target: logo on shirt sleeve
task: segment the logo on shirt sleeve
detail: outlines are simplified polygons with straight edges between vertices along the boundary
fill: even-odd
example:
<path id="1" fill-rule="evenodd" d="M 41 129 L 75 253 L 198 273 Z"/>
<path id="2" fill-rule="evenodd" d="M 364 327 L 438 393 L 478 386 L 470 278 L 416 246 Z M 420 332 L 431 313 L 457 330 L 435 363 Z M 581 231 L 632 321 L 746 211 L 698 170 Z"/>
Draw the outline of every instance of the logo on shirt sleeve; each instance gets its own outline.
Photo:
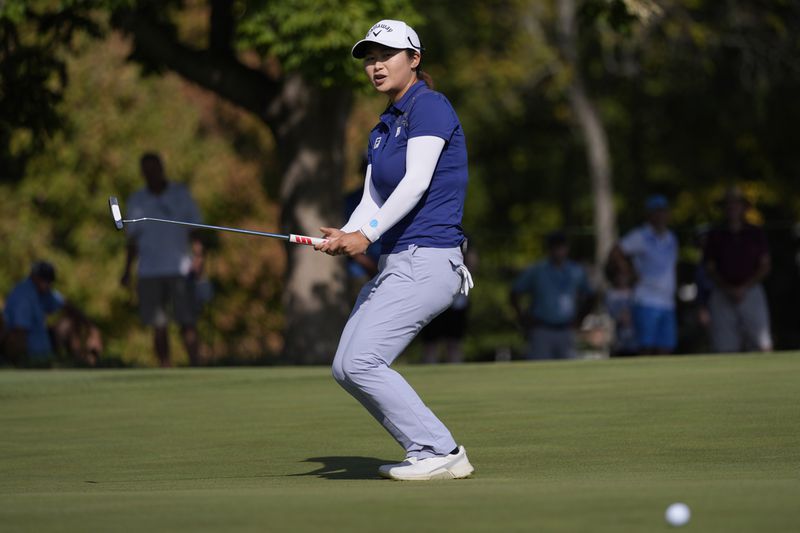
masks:
<path id="1" fill-rule="evenodd" d="M 398 126 L 396 130 L 395 137 L 398 137 L 400 134 L 402 126 Z"/>
<path id="2" fill-rule="evenodd" d="M 374 144 L 373 149 L 377 149 L 380 145 L 381 143 L 382 137 L 377 137 Z"/>

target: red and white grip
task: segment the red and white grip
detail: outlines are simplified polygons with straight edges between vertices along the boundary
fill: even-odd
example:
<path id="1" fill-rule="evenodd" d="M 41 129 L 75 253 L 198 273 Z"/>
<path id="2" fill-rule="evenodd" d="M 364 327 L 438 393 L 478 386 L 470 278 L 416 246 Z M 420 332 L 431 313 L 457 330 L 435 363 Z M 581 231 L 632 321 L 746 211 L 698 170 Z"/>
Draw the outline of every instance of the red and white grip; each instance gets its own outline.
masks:
<path id="1" fill-rule="evenodd" d="M 328 241 L 326 240 L 328 239 L 300 235 L 290 234 L 289 237 L 289 242 L 297 244 L 307 245 L 312 246 L 320 245 Z"/>

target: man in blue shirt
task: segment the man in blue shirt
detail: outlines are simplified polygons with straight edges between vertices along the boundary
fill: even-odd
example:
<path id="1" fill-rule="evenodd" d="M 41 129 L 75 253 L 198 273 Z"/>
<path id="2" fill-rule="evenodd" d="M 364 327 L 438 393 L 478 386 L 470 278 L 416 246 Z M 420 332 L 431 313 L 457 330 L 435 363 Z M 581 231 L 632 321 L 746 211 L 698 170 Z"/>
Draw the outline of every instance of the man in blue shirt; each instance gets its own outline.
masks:
<path id="1" fill-rule="evenodd" d="M 63 309 L 75 323 L 89 325 L 88 319 L 72 305 L 68 304 L 60 293 L 52 288 L 56 275 L 54 267 L 49 263 L 42 261 L 33 264 L 29 276 L 13 288 L 7 299 L 3 315 L 5 327 L 4 338 L 4 347 L 5 355 L 11 358 L 18 364 L 25 364 L 33 366 L 43 366 L 49 364 L 55 350 L 53 346 L 47 324 L 47 316 Z"/>
<path id="2" fill-rule="evenodd" d="M 513 283 L 510 298 L 518 319 L 530 342 L 526 358 L 531 359 L 567 359 L 576 357 L 574 329 L 582 307 L 592 292 L 584 269 L 576 263 L 568 259 L 569 248 L 565 233 L 555 232 L 548 235 L 546 239 L 548 257 L 525 270 Z M 522 299 L 526 294 L 531 300 L 527 310 L 522 306 Z"/>
<path id="3" fill-rule="evenodd" d="M 611 251 L 610 260 L 619 268 L 625 269 L 632 262 L 638 280 L 635 286 L 633 318 L 640 352 L 644 354 L 657 354 L 672 353 L 677 343 L 677 328 L 675 310 L 676 268 L 679 244 L 676 236 L 668 227 L 670 214 L 668 200 L 662 195 L 652 195 L 646 199 L 647 223 L 628 232 Z"/>

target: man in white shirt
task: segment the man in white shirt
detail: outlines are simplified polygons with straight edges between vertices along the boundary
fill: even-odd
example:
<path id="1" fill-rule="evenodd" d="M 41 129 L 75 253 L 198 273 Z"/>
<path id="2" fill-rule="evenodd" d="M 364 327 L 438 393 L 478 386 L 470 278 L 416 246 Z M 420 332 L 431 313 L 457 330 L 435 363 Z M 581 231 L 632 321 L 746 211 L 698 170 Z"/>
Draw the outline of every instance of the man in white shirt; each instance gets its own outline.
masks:
<path id="1" fill-rule="evenodd" d="M 676 268 L 678 253 L 678 241 L 673 232 L 668 229 L 669 217 L 669 203 L 663 195 L 653 195 L 648 198 L 645 205 L 647 212 L 647 223 L 629 232 L 612 250 L 610 259 L 620 268 L 625 268 L 629 260 L 633 265 L 638 278 L 634 291 L 634 324 L 641 353 L 649 354 L 668 353 L 673 352 L 677 342 L 677 328 L 675 310 Z"/>
<path id="2" fill-rule="evenodd" d="M 128 253 L 124 273 L 121 281 L 124 286 L 130 286 L 132 264 L 139 259 L 137 289 L 140 315 L 143 322 L 154 327 L 154 348 L 161 366 L 171 367 L 168 338 L 169 314 L 181 327 L 181 333 L 191 365 L 198 365 L 197 303 L 195 293 L 195 281 L 203 271 L 203 244 L 188 227 L 147 221 L 126 226 L 128 237 Z M 169 182 L 166 178 L 159 154 L 147 153 L 141 157 L 140 168 L 147 185 L 133 194 L 127 201 L 127 219 L 150 217 L 200 223 L 201 215 L 186 185 Z"/>

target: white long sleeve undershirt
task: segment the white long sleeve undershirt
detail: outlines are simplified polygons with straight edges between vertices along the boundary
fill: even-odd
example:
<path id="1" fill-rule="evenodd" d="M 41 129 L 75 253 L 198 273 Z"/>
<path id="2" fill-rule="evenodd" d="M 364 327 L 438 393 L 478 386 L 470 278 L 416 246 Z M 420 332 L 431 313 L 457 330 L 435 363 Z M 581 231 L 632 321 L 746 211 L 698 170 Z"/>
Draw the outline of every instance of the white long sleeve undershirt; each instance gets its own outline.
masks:
<path id="1" fill-rule="evenodd" d="M 384 233 L 396 224 L 416 206 L 429 187 L 438 161 L 445 144 L 444 139 L 434 136 L 421 136 L 408 139 L 406 158 L 406 173 L 388 199 L 384 203 L 372 183 L 371 176 L 371 165 L 368 165 L 365 180 L 364 193 L 359 204 L 341 230 L 345 232 L 360 230 L 371 242 L 375 242 Z"/>
<path id="2" fill-rule="evenodd" d="M 366 171 L 364 189 L 361 200 L 349 218 L 347 222 L 340 230 L 347 233 L 356 231 L 363 225 L 367 223 L 380 208 L 379 202 L 382 202 L 378 193 L 372 184 L 371 177 L 371 165 L 368 165 Z"/>

